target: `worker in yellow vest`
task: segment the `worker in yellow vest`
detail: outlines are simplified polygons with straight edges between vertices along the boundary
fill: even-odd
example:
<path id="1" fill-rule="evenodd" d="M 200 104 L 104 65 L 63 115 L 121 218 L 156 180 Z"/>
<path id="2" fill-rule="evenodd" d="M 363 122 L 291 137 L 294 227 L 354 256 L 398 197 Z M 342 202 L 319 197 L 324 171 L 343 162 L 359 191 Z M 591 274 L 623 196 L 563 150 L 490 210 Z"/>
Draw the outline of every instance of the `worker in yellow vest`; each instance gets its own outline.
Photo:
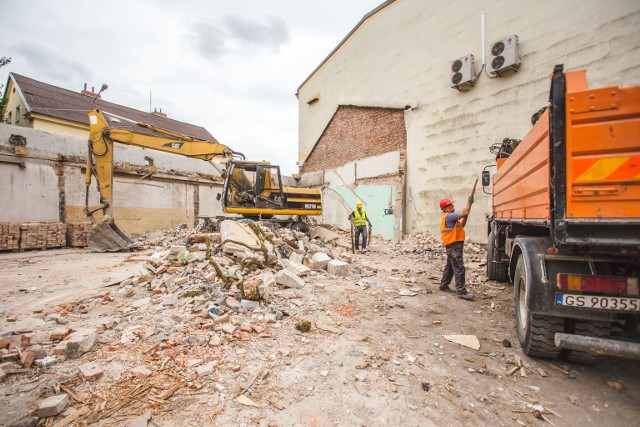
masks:
<path id="1" fill-rule="evenodd" d="M 360 235 L 362 236 L 362 249 L 363 253 L 366 249 L 367 239 L 367 222 L 372 229 L 372 225 L 364 210 L 362 208 L 363 204 L 361 201 L 357 201 L 356 206 L 356 210 L 350 213 L 349 219 L 353 225 L 355 229 L 355 247 L 356 251 L 359 251 L 359 247 Z"/>
<path id="2" fill-rule="evenodd" d="M 441 237 L 446 250 L 447 260 L 443 273 L 439 289 L 445 292 L 452 292 L 449 286 L 455 275 L 456 290 L 458 297 L 467 300 L 474 300 L 473 294 L 468 293 L 465 286 L 465 269 L 464 265 L 463 254 L 465 235 L 464 229 L 473 201 L 473 197 L 469 197 L 466 207 L 460 212 L 456 212 L 452 201 L 446 198 L 440 201 L 440 207 L 443 212 L 440 227 Z"/>

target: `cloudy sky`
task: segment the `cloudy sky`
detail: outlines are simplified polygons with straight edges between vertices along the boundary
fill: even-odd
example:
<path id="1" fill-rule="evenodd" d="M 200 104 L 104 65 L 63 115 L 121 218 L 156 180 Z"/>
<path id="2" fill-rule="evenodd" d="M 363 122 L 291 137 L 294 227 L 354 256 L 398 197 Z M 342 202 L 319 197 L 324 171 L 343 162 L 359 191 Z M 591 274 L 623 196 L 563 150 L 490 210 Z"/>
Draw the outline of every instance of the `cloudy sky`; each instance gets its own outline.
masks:
<path id="1" fill-rule="evenodd" d="M 0 57 L 11 57 L 12 63 L 0 69 L 0 82 L 6 85 L 8 73 L 13 72 L 67 89 L 80 91 L 85 83 L 98 89 L 103 82 L 110 86 L 102 99 L 141 110 L 160 108 L 171 118 L 203 126 L 221 142 L 246 155 L 251 160 L 267 160 L 280 165 L 286 174 L 297 173 L 297 108 L 296 89 L 313 70 L 366 14 L 384 0 L 135 0 L 113 0 L 106 2 L 87 0 L 2 1 L 3 29 L 0 39 Z"/>

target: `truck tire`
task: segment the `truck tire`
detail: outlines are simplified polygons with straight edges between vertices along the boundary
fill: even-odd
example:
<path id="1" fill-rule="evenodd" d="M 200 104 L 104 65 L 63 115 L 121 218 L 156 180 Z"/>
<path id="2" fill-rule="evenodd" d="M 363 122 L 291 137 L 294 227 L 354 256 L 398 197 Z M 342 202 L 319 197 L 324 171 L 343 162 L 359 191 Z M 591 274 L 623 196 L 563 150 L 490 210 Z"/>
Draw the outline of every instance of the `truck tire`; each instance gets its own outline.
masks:
<path id="1" fill-rule="evenodd" d="M 496 239 L 495 232 L 493 229 L 488 236 L 487 251 L 487 275 L 488 279 L 497 281 L 502 282 L 509 282 L 508 273 L 508 263 L 499 263 L 493 262 L 496 260 L 494 256 L 494 252 L 496 251 Z"/>
<path id="2" fill-rule="evenodd" d="M 567 332 L 579 335 L 600 338 L 605 338 L 610 336 L 611 330 L 611 324 L 607 322 L 583 320 L 571 320 L 568 325 Z M 587 352 L 575 350 L 563 349 L 561 355 L 562 358 L 570 362 L 581 364 L 593 364 L 601 360 L 601 356 Z"/>
<path id="3" fill-rule="evenodd" d="M 525 354 L 536 357 L 547 358 L 555 358 L 559 356 L 561 349 L 555 346 L 555 333 L 564 331 L 564 319 L 551 316 L 547 316 L 531 313 L 529 309 L 529 305 L 527 297 L 528 290 L 532 285 L 528 277 L 525 266 L 524 255 L 520 255 L 518 259 L 514 275 L 514 285 L 515 307 L 516 324 L 519 341 Z"/>

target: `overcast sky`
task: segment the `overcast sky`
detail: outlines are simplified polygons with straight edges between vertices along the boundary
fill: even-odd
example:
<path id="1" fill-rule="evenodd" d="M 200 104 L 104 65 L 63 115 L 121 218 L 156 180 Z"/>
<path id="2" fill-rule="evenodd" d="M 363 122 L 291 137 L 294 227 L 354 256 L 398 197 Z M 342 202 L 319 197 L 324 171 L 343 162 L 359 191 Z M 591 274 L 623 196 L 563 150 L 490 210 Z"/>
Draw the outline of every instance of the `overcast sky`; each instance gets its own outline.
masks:
<path id="1" fill-rule="evenodd" d="M 104 82 L 110 86 L 103 96 L 104 100 L 146 111 L 152 108 L 160 108 L 171 118 L 203 126 L 222 143 L 254 160 L 267 160 L 280 165 L 286 174 L 296 173 L 298 124 L 296 89 L 361 19 L 367 13 L 379 5 L 384 0 L 182 0 L 113 0 L 106 2 L 83 0 L 1 1 L 3 16 L 0 57 L 11 57 L 12 63 L 0 69 L 0 82 L 6 85 L 8 73 L 13 72 L 67 89 L 80 91 L 85 83 L 98 89 Z"/>

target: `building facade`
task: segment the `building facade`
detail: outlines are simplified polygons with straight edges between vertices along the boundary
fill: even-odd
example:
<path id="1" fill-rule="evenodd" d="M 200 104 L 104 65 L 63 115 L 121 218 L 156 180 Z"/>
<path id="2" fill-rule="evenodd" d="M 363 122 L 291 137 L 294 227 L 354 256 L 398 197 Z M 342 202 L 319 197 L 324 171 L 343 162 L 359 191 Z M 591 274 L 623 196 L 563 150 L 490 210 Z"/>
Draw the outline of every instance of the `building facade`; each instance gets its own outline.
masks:
<path id="1" fill-rule="evenodd" d="M 204 128 L 170 119 L 163 114 L 148 113 L 104 101 L 91 91 L 75 92 L 11 73 L 3 99 L 4 108 L 3 121 L 0 127 L 0 222 L 47 221 L 80 222 L 89 220 L 84 212 L 87 201 L 85 194 L 89 192 L 88 205 L 95 208 L 99 203 L 95 180 L 88 188 L 85 184 L 87 145 L 89 130 L 88 112 L 94 106 L 121 117 L 144 122 L 185 135 L 215 141 L 214 137 Z M 120 229 L 126 233 L 137 233 L 175 228 L 178 224 L 196 225 L 202 217 L 214 217 L 223 215 L 221 204 L 215 198 L 222 190 L 222 179 L 212 165 L 197 159 L 115 143 L 114 150 L 114 181 L 113 214 Z M 142 133 L 150 133 L 124 120 L 113 120 L 109 125 Z"/>
<path id="2" fill-rule="evenodd" d="M 331 143 L 326 137 L 332 122 L 347 107 L 373 108 L 402 112 L 405 134 L 406 165 L 399 161 L 392 175 L 404 192 L 394 206 L 394 235 L 424 231 L 437 233 L 441 214 L 437 202 L 444 197 L 453 199 L 458 210 L 464 206 L 476 178 L 496 163 L 488 148 L 506 138 L 523 138 L 531 126 L 530 118 L 539 108 L 547 104 L 550 85 L 549 77 L 555 64 L 564 64 L 566 70 L 585 69 L 590 87 L 640 84 L 640 2 L 623 0 L 613 2 L 568 0 L 564 2 L 545 0 L 533 4 L 522 0 L 465 0 L 446 6 L 434 0 L 389 0 L 367 14 L 298 88 L 299 112 L 299 160 L 303 180 L 323 184 L 326 194 L 334 185 L 331 177 L 355 160 L 338 150 L 323 150 L 333 158 L 331 168 L 322 172 L 313 171 L 314 153 Z M 479 183 L 474 206 L 467 225 L 467 234 L 473 241 L 486 242 L 486 218 L 491 212 L 490 188 L 483 190 Z M 347 215 L 354 199 L 344 198 L 324 201 L 325 209 L 337 218 Z M 385 207 L 380 203 L 368 208 L 371 218 L 383 218 Z M 345 184 L 357 193 L 364 183 L 357 178 Z M 389 172 L 386 168 L 375 178 L 382 181 Z M 383 145 L 372 136 L 370 144 Z M 366 152 L 358 161 L 368 160 Z M 498 52 L 501 41 L 505 52 Z M 395 151 L 389 147 L 386 156 Z M 383 164 L 390 168 L 392 160 Z M 501 65 L 496 56 L 503 56 Z"/>

